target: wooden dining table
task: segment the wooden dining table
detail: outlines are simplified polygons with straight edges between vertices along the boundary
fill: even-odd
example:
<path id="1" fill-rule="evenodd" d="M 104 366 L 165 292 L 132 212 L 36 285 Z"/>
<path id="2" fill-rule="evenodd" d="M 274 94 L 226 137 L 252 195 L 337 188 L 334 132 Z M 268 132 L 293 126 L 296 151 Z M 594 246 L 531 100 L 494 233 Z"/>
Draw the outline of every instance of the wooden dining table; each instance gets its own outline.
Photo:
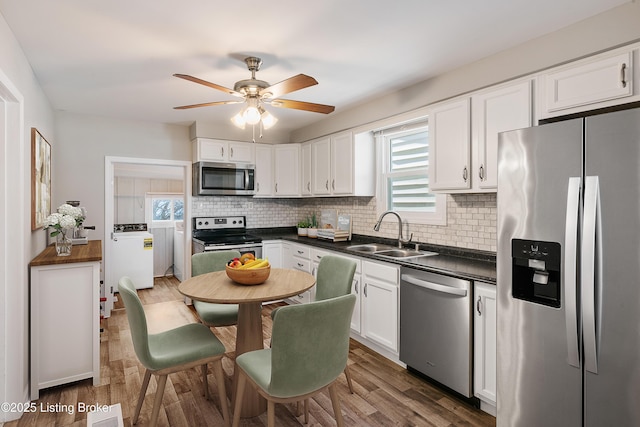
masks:
<path id="1" fill-rule="evenodd" d="M 264 283 L 256 285 L 241 285 L 231 280 L 224 271 L 220 271 L 204 274 L 189 278 L 181 283 L 178 288 L 179 292 L 192 299 L 205 302 L 227 304 L 239 304 L 238 318 L 236 338 L 236 357 L 247 352 L 264 348 L 261 310 L 263 302 L 281 300 L 301 293 L 313 287 L 316 281 L 314 276 L 308 273 L 291 269 L 271 268 L 270 276 Z M 249 387 L 245 390 L 242 407 L 242 417 L 254 417 L 266 411 L 266 400 L 259 395 L 256 391 Z M 234 397 L 238 374 L 238 370 L 235 366 L 233 382 L 233 395 Z"/>

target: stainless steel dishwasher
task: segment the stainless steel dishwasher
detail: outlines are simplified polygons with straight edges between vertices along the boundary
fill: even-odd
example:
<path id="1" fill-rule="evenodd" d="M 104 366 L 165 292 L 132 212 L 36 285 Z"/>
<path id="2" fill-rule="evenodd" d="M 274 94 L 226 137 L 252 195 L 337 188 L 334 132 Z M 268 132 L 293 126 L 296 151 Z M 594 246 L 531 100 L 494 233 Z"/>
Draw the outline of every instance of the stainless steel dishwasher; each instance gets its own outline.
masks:
<path id="1" fill-rule="evenodd" d="M 400 358 L 409 368 L 419 372 L 468 398 L 472 397 L 472 289 L 470 281 L 432 273 L 410 268 L 402 267 L 401 272 L 400 297 Z"/>

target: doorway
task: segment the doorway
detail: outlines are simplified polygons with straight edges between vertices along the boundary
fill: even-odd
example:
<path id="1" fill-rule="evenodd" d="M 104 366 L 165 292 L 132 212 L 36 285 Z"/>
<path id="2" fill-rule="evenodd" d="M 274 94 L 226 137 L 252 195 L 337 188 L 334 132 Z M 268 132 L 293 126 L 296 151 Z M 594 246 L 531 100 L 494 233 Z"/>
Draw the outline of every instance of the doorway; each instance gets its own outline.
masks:
<path id="1" fill-rule="evenodd" d="M 183 206 L 183 215 L 182 251 L 177 251 L 183 259 L 175 261 L 182 267 L 181 275 L 185 278 L 190 277 L 191 233 L 191 163 L 186 161 L 179 161 L 152 159 L 112 157 L 105 157 L 105 234 L 104 238 L 105 246 L 104 250 L 105 260 L 104 266 L 105 276 L 105 297 L 104 316 L 108 317 L 113 306 L 113 292 L 119 279 L 112 270 L 111 266 L 114 258 L 113 232 L 115 223 L 146 223 L 150 226 L 151 220 L 148 205 L 149 200 L 158 192 L 156 188 L 146 187 L 139 185 L 142 190 L 135 190 L 135 183 L 154 181 L 156 182 L 165 181 L 175 182 L 180 181 Z M 130 197 L 117 197 L 116 188 L 118 182 L 132 183 L 133 189 L 127 193 Z M 178 193 L 175 186 L 166 193 Z"/>

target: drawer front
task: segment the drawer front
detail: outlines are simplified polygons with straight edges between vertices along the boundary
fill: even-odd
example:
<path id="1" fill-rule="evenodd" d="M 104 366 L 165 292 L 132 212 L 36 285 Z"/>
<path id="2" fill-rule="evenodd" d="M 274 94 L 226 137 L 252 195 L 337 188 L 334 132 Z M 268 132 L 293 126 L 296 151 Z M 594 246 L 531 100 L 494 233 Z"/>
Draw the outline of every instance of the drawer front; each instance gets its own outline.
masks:
<path id="1" fill-rule="evenodd" d="M 364 261 L 363 268 L 365 276 L 369 277 L 373 277 L 386 282 L 393 284 L 397 286 L 399 282 L 399 267 L 387 264 L 377 262 L 375 263 L 367 261 Z"/>
<path id="2" fill-rule="evenodd" d="M 356 262 L 356 273 L 361 273 L 361 262 L 359 259 L 347 256 L 343 256 L 342 254 L 336 252 L 317 249 L 315 248 L 311 248 L 311 260 L 315 263 L 319 263 L 322 257 L 326 255 L 330 255 L 348 259 Z"/>
<path id="3" fill-rule="evenodd" d="M 298 270 L 303 271 L 309 273 L 311 272 L 311 263 L 309 259 L 305 259 L 295 256 L 293 258 L 292 256 L 291 264 L 292 268 Z"/>
<path id="4" fill-rule="evenodd" d="M 310 258 L 310 248 L 306 246 L 300 245 L 293 245 L 291 251 L 293 256 L 296 257 L 305 259 L 309 260 Z"/>

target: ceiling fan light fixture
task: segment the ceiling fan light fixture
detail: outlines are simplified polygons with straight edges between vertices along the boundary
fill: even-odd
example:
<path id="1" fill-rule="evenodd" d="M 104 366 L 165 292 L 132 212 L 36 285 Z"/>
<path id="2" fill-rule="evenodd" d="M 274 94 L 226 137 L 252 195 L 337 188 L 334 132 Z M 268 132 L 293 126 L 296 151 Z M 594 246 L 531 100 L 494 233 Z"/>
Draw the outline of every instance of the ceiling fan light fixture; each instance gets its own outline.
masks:
<path id="1" fill-rule="evenodd" d="M 243 113 L 243 111 L 240 111 L 234 116 L 230 119 L 233 124 L 237 127 L 241 129 L 245 129 L 245 124 L 246 122 Z"/>
<path id="2" fill-rule="evenodd" d="M 267 111 L 262 108 L 260 108 L 261 114 L 261 118 L 264 130 L 265 129 L 266 130 L 272 127 L 277 123 L 278 119 Z"/>

